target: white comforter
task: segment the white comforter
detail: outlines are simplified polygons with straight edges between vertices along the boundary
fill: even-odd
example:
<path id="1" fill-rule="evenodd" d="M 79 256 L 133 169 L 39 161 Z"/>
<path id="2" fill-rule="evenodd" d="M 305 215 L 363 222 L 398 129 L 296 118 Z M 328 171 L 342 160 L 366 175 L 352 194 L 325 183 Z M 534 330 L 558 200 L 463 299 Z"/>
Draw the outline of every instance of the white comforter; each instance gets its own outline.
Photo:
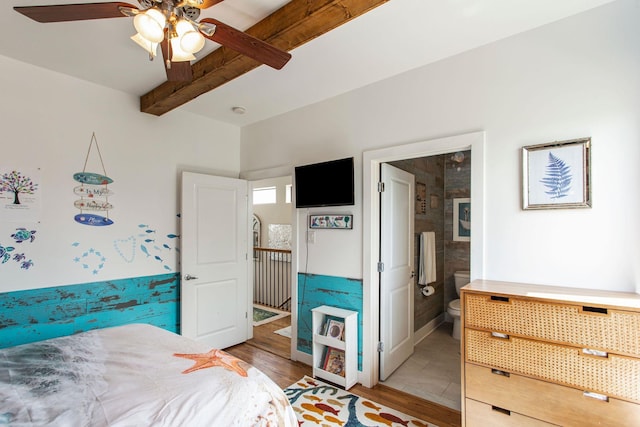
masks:
<path id="1" fill-rule="evenodd" d="M 136 324 L 98 330 L 0 350 L 0 425 L 23 426 L 190 426 L 298 426 L 296 418 L 283 391 L 258 369 L 221 351 L 206 348 L 202 344 L 150 325 Z"/>

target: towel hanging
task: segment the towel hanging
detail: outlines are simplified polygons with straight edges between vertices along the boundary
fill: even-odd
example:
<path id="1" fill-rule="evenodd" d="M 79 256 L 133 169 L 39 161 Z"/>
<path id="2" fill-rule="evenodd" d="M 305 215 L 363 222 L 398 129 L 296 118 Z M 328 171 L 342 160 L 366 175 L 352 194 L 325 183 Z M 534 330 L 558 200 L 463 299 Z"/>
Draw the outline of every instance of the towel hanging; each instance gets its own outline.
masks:
<path id="1" fill-rule="evenodd" d="M 436 264 L 435 241 L 435 232 L 424 232 L 420 234 L 419 252 L 419 276 L 418 285 L 426 285 L 436 281 Z"/>

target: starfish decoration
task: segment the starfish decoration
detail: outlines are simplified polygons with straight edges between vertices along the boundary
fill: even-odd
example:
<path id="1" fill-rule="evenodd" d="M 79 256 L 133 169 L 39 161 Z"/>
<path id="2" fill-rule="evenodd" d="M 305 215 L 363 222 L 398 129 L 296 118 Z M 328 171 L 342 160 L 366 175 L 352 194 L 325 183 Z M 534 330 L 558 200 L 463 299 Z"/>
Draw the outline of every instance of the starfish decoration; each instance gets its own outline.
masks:
<path id="1" fill-rule="evenodd" d="M 247 377 L 247 372 L 238 364 L 242 361 L 220 350 L 212 349 L 208 353 L 196 354 L 184 354 L 174 353 L 174 356 L 194 360 L 195 364 L 190 368 L 182 372 L 184 375 L 201 369 L 204 369 L 216 366 L 220 366 L 231 371 L 237 372 L 240 376 Z"/>

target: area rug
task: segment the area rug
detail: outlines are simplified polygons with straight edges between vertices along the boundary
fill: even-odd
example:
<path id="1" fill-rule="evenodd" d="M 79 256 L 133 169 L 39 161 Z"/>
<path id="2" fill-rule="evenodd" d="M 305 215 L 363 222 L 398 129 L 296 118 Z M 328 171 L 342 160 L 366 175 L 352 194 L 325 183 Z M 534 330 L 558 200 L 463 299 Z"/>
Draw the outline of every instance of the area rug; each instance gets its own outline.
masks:
<path id="1" fill-rule="evenodd" d="M 276 320 L 290 315 L 290 313 L 285 311 L 280 310 L 270 307 L 254 304 L 253 309 L 253 326 L 259 326 Z"/>
<path id="2" fill-rule="evenodd" d="M 273 332 L 277 334 L 286 337 L 291 338 L 291 326 L 288 326 L 286 327 L 275 331 Z"/>
<path id="3" fill-rule="evenodd" d="M 374 402 L 334 386 L 310 377 L 306 376 L 284 390 L 284 391 L 294 409 L 300 425 L 306 427 L 324 425 L 329 426 L 356 427 L 360 426 L 375 427 L 380 426 L 391 427 L 400 426 L 433 427 L 437 426 Z"/>

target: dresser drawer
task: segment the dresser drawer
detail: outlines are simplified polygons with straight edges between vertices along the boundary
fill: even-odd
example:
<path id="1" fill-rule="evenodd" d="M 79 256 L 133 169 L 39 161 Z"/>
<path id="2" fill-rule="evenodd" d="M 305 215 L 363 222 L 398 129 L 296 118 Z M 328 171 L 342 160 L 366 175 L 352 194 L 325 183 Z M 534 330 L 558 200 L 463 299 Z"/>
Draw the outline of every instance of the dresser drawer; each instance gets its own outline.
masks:
<path id="1" fill-rule="evenodd" d="M 467 398 L 465 401 L 465 427 L 542 427 L 555 426 L 554 424 L 550 424 L 540 420 L 526 416 Z"/>
<path id="2" fill-rule="evenodd" d="M 522 414 L 526 414 L 553 424 L 565 426 L 587 427 L 594 426 L 631 426 L 640 423 L 640 405 L 612 398 L 604 401 L 587 396 L 580 390 L 572 388 L 504 372 L 495 373 L 491 368 L 465 363 L 465 381 L 466 397 L 513 411 Z"/>
<path id="3" fill-rule="evenodd" d="M 581 347 L 591 348 L 597 344 L 597 349 L 627 355 L 640 357 L 640 313 L 631 311 L 616 310 L 599 307 L 546 302 L 537 300 L 520 299 L 516 297 L 510 297 L 464 292 L 464 321 L 466 327 L 504 332 L 510 334 L 564 343 Z"/>
<path id="4" fill-rule="evenodd" d="M 505 338 L 495 338 L 490 332 L 465 329 L 465 361 L 479 364 L 509 372 L 567 385 L 579 389 L 603 394 L 638 403 L 640 399 L 640 359 L 610 354 L 606 357 L 587 356 L 578 348 L 525 339 L 512 336 Z"/>

